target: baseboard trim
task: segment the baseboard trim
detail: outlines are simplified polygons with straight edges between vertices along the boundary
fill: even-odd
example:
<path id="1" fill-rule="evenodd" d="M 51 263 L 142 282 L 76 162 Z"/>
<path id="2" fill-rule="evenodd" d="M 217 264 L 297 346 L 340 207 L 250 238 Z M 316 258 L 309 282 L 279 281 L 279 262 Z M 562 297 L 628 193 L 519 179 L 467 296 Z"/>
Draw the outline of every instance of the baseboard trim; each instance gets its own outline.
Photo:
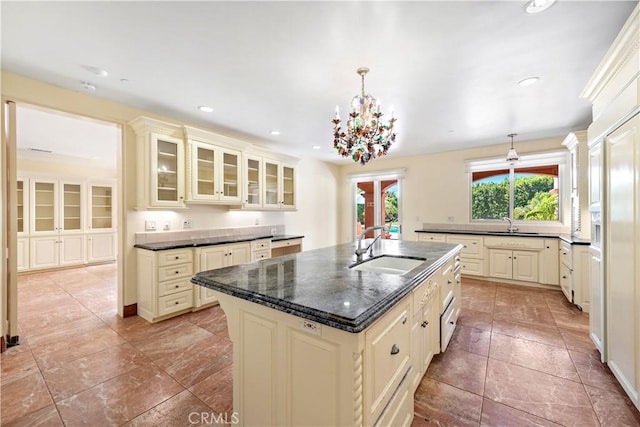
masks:
<path id="1" fill-rule="evenodd" d="M 5 352 L 6 350 L 6 344 L 5 337 L 3 336 L 1 337 L 0 338 L 0 353 Z"/>
<path id="2" fill-rule="evenodd" d="M 133 304 L 124 306 L 123 309 L 123 317 L 129 317 L 137 315 L 137 302 Z"/>

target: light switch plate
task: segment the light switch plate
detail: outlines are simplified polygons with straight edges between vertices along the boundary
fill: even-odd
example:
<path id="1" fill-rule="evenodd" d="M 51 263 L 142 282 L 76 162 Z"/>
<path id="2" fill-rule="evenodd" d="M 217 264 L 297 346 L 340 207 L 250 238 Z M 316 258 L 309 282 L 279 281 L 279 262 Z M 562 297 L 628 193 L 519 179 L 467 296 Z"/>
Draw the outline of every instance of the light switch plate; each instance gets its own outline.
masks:
<path id="1" fill-rule="evenodd" d="M 145 231 L 156 231 L 156 221 L 148 220 L 146 220 L 145 223 Z"/>

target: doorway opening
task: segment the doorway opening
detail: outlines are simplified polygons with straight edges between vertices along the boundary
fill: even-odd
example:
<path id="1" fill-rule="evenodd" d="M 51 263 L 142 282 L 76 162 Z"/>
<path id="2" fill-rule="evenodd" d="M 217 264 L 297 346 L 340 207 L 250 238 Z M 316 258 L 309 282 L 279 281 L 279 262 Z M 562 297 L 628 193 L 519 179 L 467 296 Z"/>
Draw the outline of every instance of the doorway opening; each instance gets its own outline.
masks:
<path id="1" fill-rule="evenodd" d="M 383 233 L 382 238 L 387 239 L 398 240 L 402 237 L 401 214 L 401 176 L 395 175 L 390 176 L 364 177 L 354 179 L 355 205 L 354 237 L 356 238 L 368 228 L 378 224 L 387 226 L 387 231 Z M 369 238 L 374 237 L 374 232 L 369 230 L 364 237 Z"/>

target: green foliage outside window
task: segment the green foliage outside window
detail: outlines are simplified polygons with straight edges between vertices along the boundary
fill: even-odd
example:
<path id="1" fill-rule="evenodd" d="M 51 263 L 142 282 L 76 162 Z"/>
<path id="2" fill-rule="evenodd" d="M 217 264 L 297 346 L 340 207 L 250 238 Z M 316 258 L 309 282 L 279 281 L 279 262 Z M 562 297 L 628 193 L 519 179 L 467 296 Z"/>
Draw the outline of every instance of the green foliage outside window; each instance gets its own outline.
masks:
<path id="1" fill-rule="evenodd" d="M 552 191 L 554 187 L 554 177 L 545 175 L 521 176 L 516 176 L 514 185 L 514 219 L 521 220 L 530 220 L 555 221 L 559 220 L 558 211 L 558 195 Z M 490 181 L 472 183 L 472 219 L 499 219 L 509 216 L 509 190 L 510 186 L 509 179 L 507 178 L 500 182 Z"/>

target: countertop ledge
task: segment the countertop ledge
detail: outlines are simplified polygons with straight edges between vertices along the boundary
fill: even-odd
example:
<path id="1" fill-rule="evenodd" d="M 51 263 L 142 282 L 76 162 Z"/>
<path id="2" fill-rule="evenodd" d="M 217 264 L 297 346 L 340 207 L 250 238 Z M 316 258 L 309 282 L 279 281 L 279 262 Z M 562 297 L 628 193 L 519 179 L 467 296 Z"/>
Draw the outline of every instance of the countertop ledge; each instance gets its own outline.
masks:
<path id="1" fill-rule="evenodd" d="M 374 247 L 374 258 L 383 254 L 388 255 L 427 258 L 421 265 L 402 275 L 393 275 L 349 269 L 355 262 L 355 242 L 293 254 L 256 262 L 197 273 L 191 281 L 198 285 L 351 333 L 360 333 L 411 292 L 463 247 L 458 244 L 381 240 Z"/>
<path id="2" fill-rule="evenodd" d="M 420 229 L 414 231 L 418 233 L 455 234 L 464 234 L 475 235 L 496 236 L 519 237 L 544 238 L 558 238 L 568 243 L 578 245 L 590 245 L 590 240 L 579 238 L 568 234 L 550 233 L 529 233 L 525 232 L 521 233 L 517 232 L 511 233 L 495 231 L 477 230 L 469 230 L 457 229 L 453 230 L 433 229 Z"/>
<path id="3" fill-rule="evenodd" d="M 263 239 L 270 239 L 274 241 L 290 240 L 295 239 L 304 238 L 304 235 L 239 235 L 235 236 L 225 236 L 171 241 L 142 244 L 135 244 L 133 247 L 154 251 L 175 249 L 219 245 L 225 244 L 245 242 Z"/>

